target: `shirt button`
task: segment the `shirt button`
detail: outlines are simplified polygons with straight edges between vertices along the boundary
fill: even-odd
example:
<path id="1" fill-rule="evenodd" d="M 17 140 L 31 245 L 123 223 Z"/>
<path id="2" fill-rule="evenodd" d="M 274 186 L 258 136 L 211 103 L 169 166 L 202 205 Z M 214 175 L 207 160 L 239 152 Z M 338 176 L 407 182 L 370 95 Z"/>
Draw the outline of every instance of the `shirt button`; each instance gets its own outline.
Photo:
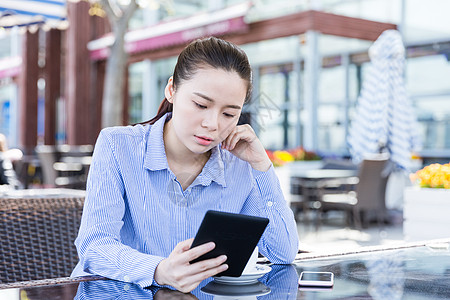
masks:
<path id="1" fill-rule="evenodd" d="M 126 275 L 125 275 L 123 279 L 124 279 L 125 282 L 129 282 L 130 281 L 130 277 Z"/>
<path id="2" fill-rule="evenodd" d="M 125 284 L 127 285 L 124 285 L 123 289 L 126 291 L 128 291 L 130 289 L 130 285 L 129 284 Z"/>
<path id="3" fill-rule="evenodd" d="M 270 207 L 274 204 L 273 203 L 272 201 L 268 201 L 267 204 L 268 207 Z"/>

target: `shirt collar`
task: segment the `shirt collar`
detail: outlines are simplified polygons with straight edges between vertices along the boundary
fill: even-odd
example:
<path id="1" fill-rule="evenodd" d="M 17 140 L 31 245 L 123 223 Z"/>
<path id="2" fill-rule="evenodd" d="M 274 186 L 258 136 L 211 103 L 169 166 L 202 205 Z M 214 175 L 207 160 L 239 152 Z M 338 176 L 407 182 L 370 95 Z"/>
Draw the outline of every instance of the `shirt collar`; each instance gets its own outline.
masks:
<path id="1" fill-rule="evenodd" d="M 169 169 L 165 149 L 163 135 L 164 125 L 171 117 L 171 113 L 167 113 L 152 125 L 150 127 L 147 142 L 147 149 L 144 163 L 144 167 L 152 171 L 167 169 Z M 192 186 L 199 184 L 206 186 L 209 185 L 213 181 L 225 187 L 226 187 L 224 164 L 220 148 L 219 145 L 211 149 L 211 155 L 204 167 L 202 171 L 193 182 Z"/>
<path id="2" fill-rule="evenodd" d="M 211 155 L 209 159 L 205 165 L 202 171 L 196 179 L 194 180 L 193 185 L 200 184 L 206 186 L 210 184 L 213 181 L 224 187 L 226 187 L 224 164 L 221 151 L 218 145 L 211 149 Z"/>

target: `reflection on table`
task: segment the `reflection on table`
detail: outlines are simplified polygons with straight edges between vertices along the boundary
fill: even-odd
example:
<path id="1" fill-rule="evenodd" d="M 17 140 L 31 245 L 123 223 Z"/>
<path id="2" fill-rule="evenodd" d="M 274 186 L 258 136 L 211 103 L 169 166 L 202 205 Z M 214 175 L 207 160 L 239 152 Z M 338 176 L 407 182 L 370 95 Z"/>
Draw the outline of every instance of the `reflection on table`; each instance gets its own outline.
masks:
<path id="1" fill-rule="evenodd" d="M 205 280 L 192 293 L 184 294 L 168 288 L 151 287 L 143 289 L 136 285 L 129 283 L 104 279 L 97 276 L 35 281 L 7 284 L 0 284 L 0 299 L 20 300 L 25 299 L 83 299 L 167 299 L 171 298 L 182 299 L 253 299 L 301 299 L 440 299 L 448 299 L 450 295 L 450 239 L 397 246 L 364 248 L 358 252 L 325 254 L 303 253 L 299 254 L 293 265 L 271 265 L 272 271 L 261 278 L 251 286 L 219 286 L 211 279 Z M 329 271 L 335 274 L 335 285 L 330 289 L 309 290 L 299 289 L 297 283 L 299 273 L 306 270 L 311 271 Z M 254 288 L 253 292 L 248 291 Z"/>

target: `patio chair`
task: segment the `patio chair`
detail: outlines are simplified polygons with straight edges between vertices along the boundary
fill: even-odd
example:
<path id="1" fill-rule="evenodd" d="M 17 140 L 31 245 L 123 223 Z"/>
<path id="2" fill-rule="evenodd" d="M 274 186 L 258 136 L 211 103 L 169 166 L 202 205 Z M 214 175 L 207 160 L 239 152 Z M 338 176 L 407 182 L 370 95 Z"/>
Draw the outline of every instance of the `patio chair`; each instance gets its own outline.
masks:
<path id="1" fill-rule="evenodd" d="M 73 242 L 77 236 L 81 219 L 85 191 L 65 189 L 41 189 L 39 190 L 21 190 L 13 191 L 0 197 L 0 283 L 9 283 L 21 281 L 66 277 L 70 275 L 78 260 L 77 252 Z"/>
<path id="2" fill-rule="evenodd" d="M 43 177 L 44 186 L 49 187 L 57 187 L 68 188 L 85 189 L 87 177 L 88 167 L 81 163 L 81 158 L 84 156 L 88 156 L 92 155 L 92 145 L 86 145 L 77 146 L 61 145 L 57 146 L 49 145 L 40 145 L 34 148 L 39 159 Z M 78 158 L 75 160 L 72 158 Z"/>
<path id="3" fill-rule="evenodd" d="M 12 163 L 11 160 L 4 156 L 4 154 L 0 152 L 0 186 L 2 186 L 2 189 L 6 187 L 13 189 L 18 189 L 22 186 L 20 182 L 17 177 L 16 171 L 15 171 Z"/>
<path id="4" fill-rule="evenodd" d="M 367 226 L 370 218 L 375 216 L 379 226 L 385 222 L 386 216 L 385 194 L 388 177 L 386 170 L 388 159 L 387 155 L 381 155 L 365 159 L 361 162 L 358 173 L 358 182 L 350 182 L 349 187 L 345 191 L 333 190 L 328 190 L 328 185 L 333 187 L 337 185 L 336 180 L 328 181 L 324 180 L 320 192 L 320 200 L 321 204 L 320 211 L 321 215 L 326 212 L 333 210 L 339 210 L 347 212 L 347 220 L 357 227 Z M 345 181 L 342 186 L 345 186 Z"/>
<path id="5" fill-rule="evenodd" d="M 293 211 L 297 221 L 299 221 L 299 213 L 302 212 L 316 211 L 320 206 L 319 200 L 323 189 L 327 191 L 337 191 L 342 192 L 354 189 L 353 185 L 357 182 L 358 178 L 354 177 L 340 178 L 335 180 L 331 179 L 326 180 L 326 186 L 324 186 L 320 189 L 316 189 L 316 185 L 314 183 L 312 188 L 305 187 L 305 182 L 299 178 L 291 177 L 290 180 L 290 187 L 291 201 L 290 206 Z M 326 158 L 321 163 L 320 169 L 335 170 L 358 170 L 358 166 L 351 161 L 346 159 Z M 308 217 L 306 214 L 305 219 L 306 223 L 310 222 Z M 302 194 L 306 192 L 307 193 L 306 197 Z"/>

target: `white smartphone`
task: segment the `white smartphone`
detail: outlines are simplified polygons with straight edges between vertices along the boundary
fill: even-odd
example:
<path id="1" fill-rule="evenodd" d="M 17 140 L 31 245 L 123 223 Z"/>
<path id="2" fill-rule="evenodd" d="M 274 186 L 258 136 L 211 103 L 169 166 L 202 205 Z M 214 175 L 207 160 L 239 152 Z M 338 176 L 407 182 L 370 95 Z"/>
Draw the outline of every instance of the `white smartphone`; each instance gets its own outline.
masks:
<path id="1" fill-rule="evenodd" d="M 299 286 L 315 287 L 332 287 L 334 283 L 334 274 L 331 272 L 321 272 L 303 271 L 300 275 L 298 282 Z"/>

